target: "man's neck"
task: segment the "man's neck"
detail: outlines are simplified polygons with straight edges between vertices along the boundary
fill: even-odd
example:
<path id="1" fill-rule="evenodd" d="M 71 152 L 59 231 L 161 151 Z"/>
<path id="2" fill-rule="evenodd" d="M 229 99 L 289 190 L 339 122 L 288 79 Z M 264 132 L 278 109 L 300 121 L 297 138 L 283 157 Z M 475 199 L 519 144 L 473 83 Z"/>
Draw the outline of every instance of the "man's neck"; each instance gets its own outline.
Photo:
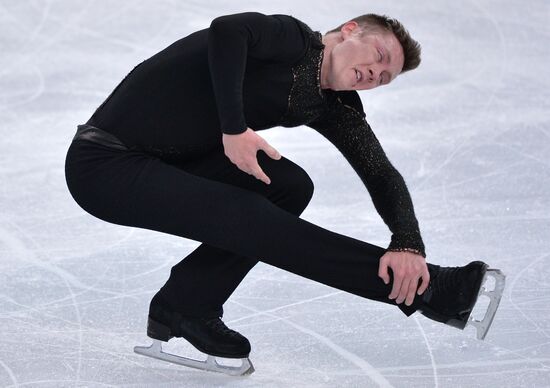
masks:
<path id="1" fill-rule="evenodd" d="M 322 38 L 322 43 L 325 45 L 323 54 L 323 58 L 321 66 L 321 72 L 320 77 L 321 89 L 330 89 L 331 87 L 328 80 L 328 75 L 329 69 L 331 65 L 331 52 L 334 46 L 338 41 L 338 34 L 331 33 L 329 34 L 325 34 Z"/>

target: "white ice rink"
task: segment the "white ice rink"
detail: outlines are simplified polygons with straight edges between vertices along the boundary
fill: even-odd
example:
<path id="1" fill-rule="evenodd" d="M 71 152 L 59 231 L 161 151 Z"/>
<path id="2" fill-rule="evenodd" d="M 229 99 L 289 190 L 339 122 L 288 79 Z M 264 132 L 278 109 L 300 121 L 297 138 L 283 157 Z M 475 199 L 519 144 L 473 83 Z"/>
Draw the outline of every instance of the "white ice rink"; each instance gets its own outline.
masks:
<path id="1" fill-rule="evenodd" d="M 427 1 L 238 1 L 214 0 L 38 1 L 0 0 L 0 386 L 5 387 L 458 387 L 550 387 L 550 75 L 550 4 L 547 0 Z M 64 158 L 77 124 L 83 123 L 132 67 L 183 36 L 207 26 L 218 15 L 247 11 L 292 14 L 323 33 L 358 15 L 369 12 L 386 13 L 401 20 L 423 47 L 423 61 L 419 69 L 398 78 L 389 86 L 361 93 L 368 119 L 389 157 L 408 183 L 430 263 L 461 266 L 475 259 L 483 260 L 507 274 L 506 290 L 492 328 L 484 342 L 476 339 L 472 327 L 462 331 L 431 321 L 418 313 L 407 319 L 397 308 L 351 295 L 261 263 L 250 273 L 225 306 L 224 322 L 251 339 L 254 375 L 236 378 L 180 367 L 134 354 L 133 346 L 147 344 L 146 323 L 149 300 L 168 277 L 170 269 L 200 243 L 157 232 L 109 224 L 86 213 L 72 200 L 64 180 Z M 331 230 L 386 247 L 391 234 L 373 207 L 367 190 L 337 149 L 311 128 L 275 128 L 259 133 L 286 157 L 305 167 L 315 183 L 315 196 L 301 217 Z M 175 339 L 169 349 L 193 356 L 191 346 Z"/>

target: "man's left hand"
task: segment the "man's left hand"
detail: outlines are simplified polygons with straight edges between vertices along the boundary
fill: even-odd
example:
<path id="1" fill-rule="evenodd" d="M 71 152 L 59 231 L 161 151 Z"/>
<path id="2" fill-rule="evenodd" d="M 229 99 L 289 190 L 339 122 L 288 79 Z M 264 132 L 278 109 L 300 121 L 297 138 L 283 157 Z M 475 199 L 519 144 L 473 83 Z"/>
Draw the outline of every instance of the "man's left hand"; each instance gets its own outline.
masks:
<path id="1" fill-rule="evenodd" d="M 388 271 L 388 267 L 392 269 L 393 275 L 393 287 L 389 297 L 391 299 L 397 298 L 395 303 L 400 304 L 406 299 L 405 305 L 410 306 L 413 302 L 416 292 L 420 295 L 426 290 L 429 283 L 430 277 L 427 265 L 423 256 L 415 253 L 404 251 L 402 252 L 388 251 L 381 257 L 379 267 L 379 275 L 387 285 L 390 279 Z M 422 284 L 418 287 L 419 279 L 422 279 Z"/>

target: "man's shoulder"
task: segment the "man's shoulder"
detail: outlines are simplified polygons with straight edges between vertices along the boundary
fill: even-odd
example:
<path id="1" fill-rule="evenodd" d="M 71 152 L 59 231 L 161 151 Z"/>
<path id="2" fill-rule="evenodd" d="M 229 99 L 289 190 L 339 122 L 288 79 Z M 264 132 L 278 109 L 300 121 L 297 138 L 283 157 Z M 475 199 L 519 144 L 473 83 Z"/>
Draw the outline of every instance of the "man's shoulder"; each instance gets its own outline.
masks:
<path id="1" fill-rule="evenodd" d="M 280 18 L 279 19 L 287 23 L 297 26 L 301 33 L 303 38 L 311 41 L 314 47 L 319 48 L 324 48 L 322 41 L 322 34 L 318 31 L 311 28 L 309 24 L 302 20 L 292 15 L 286 14 L 273 14 L 269 16 Z"/>
<path id="2" fill-rule="evenodd" d="M 305 31 L 313 31 L 309 25 L 303 21 L 292 15 L 288 14 L 272 14 L 268 16 L 270 16 L 278 18 L 284 21 L 289 22 L 295 23 L 301 28 Z"/>

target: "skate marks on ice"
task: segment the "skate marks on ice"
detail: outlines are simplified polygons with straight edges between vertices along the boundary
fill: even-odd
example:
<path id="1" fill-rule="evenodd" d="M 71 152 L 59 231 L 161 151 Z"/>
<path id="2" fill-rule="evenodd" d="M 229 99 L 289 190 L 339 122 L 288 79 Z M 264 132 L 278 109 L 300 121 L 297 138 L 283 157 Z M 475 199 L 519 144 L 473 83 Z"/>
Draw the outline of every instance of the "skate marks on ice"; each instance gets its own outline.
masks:
<path id="1" fill-rule="evenodd" d="M 434 386 L 437 387 L 439 386 L 438 372 L 437 364 L 435 360 L 435 355 L 425 330 L 422 325 L 418 318 L 418 315 L 414 314 L 411 318 L 413 318 L 416 325 L 423 338 L 424 342 L 426 346 L 430 361 L 434 383 Z"/>
<path id="2" fill-rule="evenodd" d="M 355 365 L 361 370 L 379 387 L 392 387 L 389 381 L 375 368 L 362 358 L 338 345 L 326 337 L 313 330 L 297 324 L 283 317 L 271 313 L 267 311 L 261 311 L 237 301 L 231 301 L 235 304 L 248 310 L 253 311 L 255 315 L 264 315 L 281 321 L 293 327 L 300 332 L 308 335 L 314 338 L 332 350 L 338 355 Z M 305 303 L 319 298 L 313 298 L 310 300 L 305 300 L 297 303 Z M 336 292 L 329 295 L 339 294 L 342 292 Z M 280 309 L 288 306 L 284 306 L 277 308 Z"/>
<path id="3" fill-rule="evenodd" d="M 109 5 L 96 1 L 0 2 L 1 30 L 6 55 L 0 56 L 0 112 L 3 141 L 0 172 L 2 204 L 11 216 L 2 216 L 1 263 L 10 282 L 0 284 L 1 324 L 0 386 L 36 385 L 41 386 L 171 386 L 189 382 L 189 386 L 259 386 L 258 380 L 270 387 L 297 386 L 304 387 L 377 386 L 366 365 L 341 368 L 329 352 L 347 360 L 339 351 L 300 354 L 286 364 L 278 352 L 289 348 L 277 343 L 277 335 L 268 336 L 258 322 L 288 325 L 279 314 L 246 321 L 256 346 L 267 352 L 255 355 L 257 365 L 265 365 L 249 379 L 239 380 L 165 366 L 132 353 L 131 344 L 143 337 L 142 322 L 148 297 L 162 280 L 163 255 L 151 256 L 158 245 L 171 239 L 130 238 L 126 247 L 110 247 L 119 260 L 101 264 L 109 246 L 86 238 L 87 245 L 76 242 L 77 232 L 66 238 L 64 231 L 94 224 L 76 216 L 75 204 L 63 203 L 58 214 L 68 214 L 67 219 L 52 217 L 47 199 L 33 176 L 46 177 L 62 188 L 60 138 L 68 138 L 77 118 L 84 119 L 133 64 L 191 30 L 190 25 L 206 26 L 210 17 L 251 8 L 273 14 L 290 9 L 325 32 L 336 20 L 365 12 L 363 4 L 344 1 L 341 12 L 324 3 L 281 3 L 268 9 L 244 2 L 239 9 L 218 1 L 206 7 L 197 2 L 157 1 L 154 5 L 125 1 Z M 341 316 L 349 334 L 361 346 L 342 341 L 349 357 L 364 355 L 396 387 L 465 387 L 498 385 L 502 387 L 545 386 L 550 377 L 550 340 L 547 255 L 542 230 L 549 227 L 545 197 L 549 123 L 543 112 L 548 110 L 548 76 L 541 69 L 549 60 L 542 48 L 548 39 L 548 3 L 538 0 L 527 3 L 491 0 L 454 5 L 373 3 L 373 11 L 399 16 L 425 46 L 422 68 L 387 88 L 388 97 L 400 96 L 404 85 L 430 72 L 415 89 L 420 94 L 410 105 L 427 107 L 420 118 L 411 108 L 395 118 L 385 105 L 377 112 L 367 108 L 377 135 L 402 127 L 401 117 L 411 117 L 415 132 L 403 133 L 403 139 L 416 140 L 422 152 L 433 148 L 439 159 L 425 157 L 425 171 L 410 185 L 430 249 L 450 254 L 442 258 L 449 266 L 463 260 L 463 254 L 487 257 L 488 263 L 506 271 L 510 282 L 488 337 L 481 343 L 461 332 L 419 318 L 422 335 L 399 336 L 411 328 L 402 317 L 365 300 L 355 305 L 374 315 L 369 328 L 354 322 L 351 309 L 337 307 L 328 297 L 319 307 Z M 296 348 L 307 351 L 311 338 L 326 351 L 325 337 L 336 343 L 340 338 L 325 330 L 332 325 L 318 314 L 322 328 L 309 325 L 305 314 L 286 319 L 302 327 L 314 327 L 320 338 L 291 326 Z M 275 297 L 291 297 L 297 289 L 278 284 L 267 288 L 257 279 L 259 268 L 246 279 L 264 299 L 253 305 L 258 312 Z M 468 55 L 457 57 L 443 44 L 466 35 L 459 45 L 462 50 L 472 34 L 461 27 L 479 27 Z M 311 172 L 321 175 L 333 161 L 323 160 L 325 146 L 319 153 Z M 323 201 L 327 192 L 338 200 L 337 184 L 330 188 L 319 186 L 316 201 Z M 456 57 L 458 65 L 436 70 L 437 57 Z M 473 224 L 486 234 L 477 245 L 467 231 Z M 510 213 L 498 213 L 502 197 L 512 197 Z M 473 154 L 483 154 L 484 170 L 469 163 Z M 522 175 L 536 184 L 518 195 Z M 434 194 L 443 194 L 445 210 L 429 201 Z M 358 183 L 350 197 L 365 199 L 366 192 Z M 387 146 L 401 168 L 409 160 Z M 322 203 L 336 213 L 344 211 L 336 200 Z M 398 340 L 383 338 L 381 326 L 397 333 Z M 535 130 L 541 134 L 538 145 L 525 140 Z M 427 97 L 432 91 L 443 98 L 440 106 Z M 308 310 L 308 303 L 295 302 L 296 312 Z M 444 236 L 457 225 L 449 240 L 433 238 L 439 233 Z M 105 266 L 120 276 L 105 279 Z M 138 254 L 150 256 L 147 263 L 133 260 Z M 49 242 L 39 230 L 45 227 L 52 232 Z M 311 16 L 310 6 L 322 7 L 324 11 Z M 343 233 L 366 228 L 349 224 Z M 281 151 L 292 150 L 281 135 Z M 141 244 L 151 249 L 142 252 L 130 249 Z M 403 98 L 390 100 L 401 107 L 408 102 Z M 511 149 L 508 134 L 519 139 Z M 421 138 L 423 131 L 434 134 L 433 138 Z M 356 237 L 367 238 L 373 234 L 363 232 Z M 300 370 L 291 364 L 305 361 Z M 166 257 L 182 252 L 174 248 Z M 39 145 L 28 154 L 29 144 Z M 330 182 L 340 179 L 340 175 L 327 178 Z M 349 376 L 359 376 L 346 386 Z M 385 230 L 375 236 L 383 241 Z M 429 227 L 440 224 L 442 232 Z M 308 136 L 295 142 L 306 144 Z M 142 266 L 130 273 L 129 266 Z M 233 321 L 243 322 L 239 313 Z M 421 347 L 430 340 L 428 351 Z M 316 206 L 308 213 L 315 217 Z M 300 290 L 308 284 L 296 283 Z M 377 217 L 373 210 L 369 222 Z M 43 126 L 52 123 L 55 130 Z M 368 99 L 371 92 L 360 94 Z"/>
<path id="4" fill-rule="evenodd" d="M 537 264 L 546 264 L 550 256 L 549 254 L 544 254 L 530 262 L 530 263 L 522 268 L 520 272 L 517 273 L 510 285 L 508 301 L 521 315 L 524 320 L 528 322 L 534 327 L 536 332 L 544 336 L 547 341 L 543 344 L 550 344 L 550 333 L 546 330 L 531 317 L 527 313 L 525 308 L 520 305 L 525 303 L 518 302 L 514 297 L 515 295 L 514 291 L 519 281 L 524 279 L 526 274 L 531 270 L 533 272 L 533 267 Z M 543 295 L 538 299 L 546 304 L 550 301 L 550 297 L 548 297 L 548 293 L 550 290 L 546 289 L 541 289 Z M 537 298 L 533 296 L 526 302 L 530 302 L 532 301 L 537 302 Z M 527 257 L 522 258 L 527 260 Z"/>

